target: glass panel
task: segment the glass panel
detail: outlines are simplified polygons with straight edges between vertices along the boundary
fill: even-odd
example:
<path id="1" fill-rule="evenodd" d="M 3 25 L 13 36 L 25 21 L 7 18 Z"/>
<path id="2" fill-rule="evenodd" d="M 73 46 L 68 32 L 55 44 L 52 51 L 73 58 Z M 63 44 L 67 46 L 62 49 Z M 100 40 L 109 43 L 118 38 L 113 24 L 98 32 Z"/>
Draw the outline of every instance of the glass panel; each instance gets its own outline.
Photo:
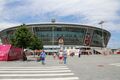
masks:
<path id="1" fill-rule="evenodd" d="M 94 46 L 101 47 L 102 45 L 102 32 L 97 30 L 95 30 L 93 34 L 92 43 L 91 45 Z"/>
<path id="2" fill-rule="evenodd" d="M 60 28 L 54 27 L 54 29 L 53 31 L 51 27 L 50 29 L 49 27 L 47 31 L 43 31 L 48 28 L 44 28 L 43 30 L 42 27 L 39 31 L 37 30 L 36 29 L 36 34 L 43 40 L 43 44 L 48 45 L 52 45 L 53 41 L 54 41 L 54 45 L 58 45 L 58 40 L 62 35 L 64 39 L 64 44 L 67 45 L 78 45 L 83 44 L 84 39 L 83 41 L 86 31 L 86 29 L 80 28 L 75 28 L 61 27 Z M 54 37 L 54 40 L 53 39 Z"/>

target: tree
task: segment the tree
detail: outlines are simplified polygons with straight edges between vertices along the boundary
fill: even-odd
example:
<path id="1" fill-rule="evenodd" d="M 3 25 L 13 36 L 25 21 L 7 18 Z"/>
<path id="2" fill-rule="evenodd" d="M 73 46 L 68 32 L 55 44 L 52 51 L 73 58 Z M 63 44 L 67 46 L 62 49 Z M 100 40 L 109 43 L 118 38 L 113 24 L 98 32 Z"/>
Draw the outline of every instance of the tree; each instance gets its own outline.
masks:
<path id="1" fill-rule="evenodd" d="M 24 24 L 20 26 L 16 29 L 14 36 L 11 40 L 11 44 L 17 47 L 23 48 L 27 48 L 30 44 L 32 39 L 32 33 L 27 29 L 25 24 Z"/>
<path id="2" fill-rule="evenodd" d="M 29 48 L 33 50 L 38 49 L 43 49 L 43 47 L 42 40 L 40 39 L 36 36 L 32 34 L 26 26 L 24 23 L 23 25 L 19 26 L 16 30 L 12 38 L 10 39 L 10 43 L 15 46 L 18 47 L 25 49 L 25 48 Z"/>
<path id="3" fill-rule="evenodd" d="M 38 49 L 36 50 L 43 49 L 43 46 L 41 38 L 40 40 L 35 34 L 34 36 L 33 34 L 32 41 L 29 48 L 33 50 Z"/>

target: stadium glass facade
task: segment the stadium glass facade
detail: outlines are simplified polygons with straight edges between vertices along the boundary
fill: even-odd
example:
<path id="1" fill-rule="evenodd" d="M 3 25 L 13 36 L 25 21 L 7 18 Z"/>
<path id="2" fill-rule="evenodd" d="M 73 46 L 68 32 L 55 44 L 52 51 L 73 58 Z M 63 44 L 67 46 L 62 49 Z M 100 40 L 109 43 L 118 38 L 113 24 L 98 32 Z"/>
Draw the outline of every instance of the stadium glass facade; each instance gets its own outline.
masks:
<path id="1" fill-rule="evenodd" d="M 46 27 L 42 28 L 44 27 L 34 28 L 34 30 L 36 35 L 40 37 L 41 37 L 44 42 L 44 44 L 49 45 L 53 45 L 51 44 L 58 45 L 58 39 L 61 37 L 65 38 L 64 39 L 64 45 L 83 45 L 81 44 L 85 41 L 84 40 L 83 41 L 86 30 L 81 28 L 81 29 L 76 28 L 72 28 L 71 26 L 71 28 L 67 27 L 59 27 L 56 26 L 52 27 Z"/>
<path id="2" fill-rule="evenodd" d="M 64 45 L 69 46 L 82 46 L 99 47 L 103 47 L 103 42 L 105 47 L 106 47 L 110 38 L 111 35 L 110 32 L 107 31 L 102 29 L 90 26 L 85 25 L 69 24 L 52 23 L 48 23 L 50 24 L 33 24 L 27 25 L 28 29 L 42 39 L 44 45 L 59 45 L 59 38 L 62 37 L 64 41 Z M 17 27 L 16 25 L 16 27 L 8 28 L 4 30 L 3 29 L 0 33 L 0 35 L 2 42 L 2 43 L 7 44 L 9 43 L 10 39 L 13 35 Z"/>

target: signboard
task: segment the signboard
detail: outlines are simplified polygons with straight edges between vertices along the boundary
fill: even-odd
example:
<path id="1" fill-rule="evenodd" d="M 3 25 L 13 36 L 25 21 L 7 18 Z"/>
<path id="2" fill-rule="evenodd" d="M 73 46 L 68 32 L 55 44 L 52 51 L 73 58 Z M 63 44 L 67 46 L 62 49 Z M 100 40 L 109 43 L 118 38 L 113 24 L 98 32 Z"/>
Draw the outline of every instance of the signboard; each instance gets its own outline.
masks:
<path id="1" fill-rule="evenodd" d="M 85 41 L 84 42 L 85 46 L 89 46 L 90 44 L 91 38 L 90 34 L 87 34 L 85 37 Z"/>
<path id="2" fill-rule="evenodd" d="M 63 37 L 60 37 L 58 40 L 58 44 L 62 44 L 63 45 L 64 44 L 64 40 Z"/>

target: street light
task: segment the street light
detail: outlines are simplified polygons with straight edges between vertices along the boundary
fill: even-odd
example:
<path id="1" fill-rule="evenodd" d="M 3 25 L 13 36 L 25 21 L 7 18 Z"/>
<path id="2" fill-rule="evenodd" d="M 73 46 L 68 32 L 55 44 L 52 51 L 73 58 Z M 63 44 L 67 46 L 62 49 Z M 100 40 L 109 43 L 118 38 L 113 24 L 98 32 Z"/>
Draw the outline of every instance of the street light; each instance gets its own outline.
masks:
<path id="1" fill-rule="evenodd" d="M 52 45 L 54 45 L 54 26 L 52 26 Z M 50 20 L 52 21 L 51 22 L 54 24 L 56 21 L 54 18 Z"/>
<path id="2" fill-rule="evenodd" d="M 104 48 L 105 47 L 104 40 L 103 29 L 103 23 L 105 23 L 105 21 L 101 21 L 97 24 L 101 25 L 102 35 L 101 33 L 102 41 L 102 47 Z"/>
<path id="3" fill-rule="evenodd" d="M 54 45 L 54 25 L 52 28 L 52 36 L 53 34 L 52 39 L 52 45 Z"/>

